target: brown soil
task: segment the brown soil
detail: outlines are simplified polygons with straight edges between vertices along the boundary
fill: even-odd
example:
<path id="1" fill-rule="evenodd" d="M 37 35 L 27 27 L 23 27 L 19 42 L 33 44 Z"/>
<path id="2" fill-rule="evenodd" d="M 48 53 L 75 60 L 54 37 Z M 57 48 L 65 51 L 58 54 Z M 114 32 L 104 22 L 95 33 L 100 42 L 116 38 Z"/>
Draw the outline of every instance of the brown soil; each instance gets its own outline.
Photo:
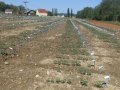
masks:
<path id="1" fill-rule="evenodd" d="M 91 20 L 90 23 L 94 25 L 103 27 L 108 28 L 115 29 L 116 30 L 120 30 L 120 26 L 118 25 L 116 25 L 105 22 L 93 20 Z"/>
<path id="2" fill-rule="evenodd" d="M 120 78 L 120 71 L 119 73 L 120 68 L 118 67 L 120 63 L 119 59 L 120 57 L 119 58 L 119 53 L 116 52 L 116 50 L 111 43 L 107 43 L 102 41 L 102 40 L 99 39 L 94 37 L 86 28 L 81 25 L 80 26 L 81 31 L 85 34 L 87 38 L 89 35 L 89 39 L 91 39 L 91 41 L 89 42 L 91 46 L 95 52 L 96 60 L 97 60 L 96 63 L 96 70 L 98 70 L 98 66 L 102 64 L 104 67 L 103 73 L 101 74 L 98 73 L 94 78 L 92 78 L 93 81 L 96 80 L 94 81 L 98 80 L 102 80 L 105 75 L 110 75 L 111 79 L 110 83 L 109 83 L 110 85 L 111 86 L 103 90 L 119 90 L 120 88 L 119 89 L 120 85 L 120 81 L 119 76 Z M 108 48 L 108 44 L 109 46 L 112 48 Z M 93 88 L 92 90 L 94 90 Z M 95 90 L 97 90 L 96 88 Z"/>
<path id="3" fill-rule="evenodd" d="M 81 62 L 81 66 L 84 67 L 88 68 L 87 65 L 91 61 L 87 60 L 85 61 L 80 59 L 82 55 L 83 56 L 87 57 L 87 55 L 76 54 L 74 55 L 61 53 L 60 50 L 63 49 L 62 45 L 66 45 L 67 41 L 66 42 L 64 41 L 68 39 L 71 37 L 67 37 L 67 39 L 65 39 L 66 27 L 65 29 L 66 24 L 65 20 L 64 22 L 58 25 L 57 25 L 53 28 L 49 29 L 49 31 L 40 34 L 35 38 L 28 42 L 24 45 L 19 48 L 18 47 L 18 51 L 17 55 L 9 58 L 5 61 L 9 63 L 5 65 L 5 62 L 1 62 L 0 65 L 0 90 L 120 90 L 120 77 L 119 79 L 120 71 L 119 73 L 120 68 L 116 65 L 120 65 L 118 54 L 114 48 L 111 43 L 106 43 L 93 36 L 93 34 L 86 29 L 86 28 L 79 24 L 76 26 L 80 27 L 80 31 L 85 35 L 86 39 L 90 44 L 93 48 L 95 52 L 96 62 L 96 68 L 91 67 L 90 70 L 92 71 L 92 75 L 90 76 L 86 75 L 82 75 L 76 71 L 78 67 L 59 65 L 54 64 L 55 59 L 56 60 L 66 60 L 70 62 L 77 60 Z M 95 82 L 99 80 L 104 80 L 104 75 L 110 75 L 111 79 L 109 83 L 108 87 L 100 89 L 95 87 L 94 86 Z M 59 78 L 62 80 L 71 80 L 72 84 L 64 83 L 53 83 L 47 82 L 48 79 L 57 80 L 55 79 Z M 83 86 L 79 83 L 81 79 L 87 79 L 88 81 L 88 86 Z M 72 33 L 74 34 L 72 38 L 70 42 L 75 43 L 77 39 L 74 35 L 76 35 L 76 34 L 73 29 Z M 104 67 L 102 73 L 98 73 L 98 65 L 100 65 L 101 63 Z M 105 44 L 110 45 L 112 49 L 108 48 Z M 59 69 L 60 67 L 60 72 L 55 69 Z M 65 47 L 64 50 L 68 50 Z M 80 49 L 82 48 L 77 48 Z M 115 71 L 117 70 L 118 72 Z"/>

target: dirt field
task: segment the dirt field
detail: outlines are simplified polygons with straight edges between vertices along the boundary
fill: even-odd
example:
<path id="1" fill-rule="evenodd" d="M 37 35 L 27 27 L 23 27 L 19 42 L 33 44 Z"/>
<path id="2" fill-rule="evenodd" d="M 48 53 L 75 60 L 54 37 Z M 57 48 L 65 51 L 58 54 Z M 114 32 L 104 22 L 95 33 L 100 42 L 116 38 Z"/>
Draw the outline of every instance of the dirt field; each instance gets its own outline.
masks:
<path id="1" fill-rule="evenodd" d="M 119 58 L 120 60 L 120 49 L 118 46 L 119 39 L 118 41 L 115 37 L 114 41 L 110 38 L 106 38 L 107 35 L 96 30 L 96 32 L 90 28 L 85 26 L 81 23 L 75 20 L 64 19 L 63 21 L 59 21 L 59 19 L 54 19 L 59 22 L 54 23 L 42 24 L 36 22 L 32 27 L 32 25 L 24 27 L 18 27 L 22 30 L 20 31 L 16 29 L 12 29 L 1 33 L 1 39 L 0 48 L 1 52 L 0 60 L 1 58 L 0 65 L 0 90 L 120 90 L 120 66 L 119 68 L 120 63 Z M 106 84 L 104 77 L 109 75 L 111 80 Z M 103 67 L 101 71 L 98 69 L 101 64 Z M 94 55 L 91 55 L 90 50 L 94 51 Z M 92 60 L 95 60 L 95 64 L 94 66 Z M 102 85 L 99 81 L 103 82 Z M 104 36 L 104 38 L 100 38 Z"/>
<path id="2" fill-rule="evenodd" d="M 118 25 L 117 25 L 110 23 L 100 21 L 92 20 L 90 22 L 91 24 L 103 27 L 112 29 L 116 30 L 120 30 L 120 26 Z"/>

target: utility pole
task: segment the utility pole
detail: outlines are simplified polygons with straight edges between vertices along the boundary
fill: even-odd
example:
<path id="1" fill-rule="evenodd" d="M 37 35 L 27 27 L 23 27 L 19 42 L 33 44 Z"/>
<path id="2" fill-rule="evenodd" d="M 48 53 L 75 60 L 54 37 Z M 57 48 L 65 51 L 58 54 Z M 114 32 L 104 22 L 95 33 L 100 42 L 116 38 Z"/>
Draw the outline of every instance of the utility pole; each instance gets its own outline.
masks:
<path id="1" fill-rule="evenodd" d="M 27 1 L 23 1 L 23 2 L 25 5 L 25 12 L 27 12 L 27 4 L 28 2 Z"/>

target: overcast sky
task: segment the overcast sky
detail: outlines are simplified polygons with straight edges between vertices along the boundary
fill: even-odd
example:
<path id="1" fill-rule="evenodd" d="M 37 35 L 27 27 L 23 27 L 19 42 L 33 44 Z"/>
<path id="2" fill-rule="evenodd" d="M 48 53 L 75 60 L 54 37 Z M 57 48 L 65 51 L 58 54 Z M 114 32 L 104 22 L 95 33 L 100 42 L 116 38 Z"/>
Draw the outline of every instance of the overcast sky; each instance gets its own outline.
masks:
<path id="1" fill-rule="evenodd" d="M 33 9 L 34 9 L 34 10 L 39 8 L 43 8 L 47 10 L 51 10 L 53 8 L 57 8 L 59 12 L 66 12 L 67 10 L 67 8 L 72 8 L 75 14 L 78 10 L 84 9 L 82 8 L 87 7 L 94 7 L 99 4 L 102 0 L 26 0 L 30 3 L 27 4 L 28 8 Z M 23 2 L 23 1 L 27 1 L 25 0 L 0 0 L 0 1 L 4 1 L 6 3 L 16 5 L 24 5 Z"/>

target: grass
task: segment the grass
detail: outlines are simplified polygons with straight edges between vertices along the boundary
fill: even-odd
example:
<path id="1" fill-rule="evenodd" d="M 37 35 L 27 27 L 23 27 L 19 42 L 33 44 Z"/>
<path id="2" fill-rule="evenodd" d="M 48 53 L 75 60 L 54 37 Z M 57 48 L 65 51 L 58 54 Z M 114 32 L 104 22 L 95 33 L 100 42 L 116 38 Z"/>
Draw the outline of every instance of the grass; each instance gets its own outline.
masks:
<path id="1" fill-rule="evenodd" d="M 78 70 L 78 74 L 79 73 L 83 75 L 91 75 L 91 71 L 88 69 L 84 67 L 80 67 Z"/>
<path id="2" fill-rule="evenodd" d="M 69 62 L 66 60 L 56 60 L 55 59 L 54 64 L 62 65 L 66 65 L 69 66 Z"/>
<path id="3" fill-rule="evenodd" d="M 93 33 L 94 36 L 100 39 L 104 42 L 106 42 L 110 43 L 115 44 L 115 47 L 118 52 L 120 52 L 120 41 L 117 40 L 116 36 L 113 36 L 108 34 L 101 31 L 99 31 L 94 28 L 88 26 L 81 23 L 80 24 L 86 27 L 89 31 Z"/>
<path id="4" fill-rule="evenodd" d="M 81 49 L 83 48 L 83 44 L 82 41 L 76 31 L 75 31 L 73 26 L 71 22 L 69 21 L 71 20 L 68 20 L 66 25 L 65 30 L 66 32 L 63 34 L 61 40 L 62 38 L 61 42 L 62 40 L 61 44 L 61 48 L 59 50 L 62 54 L 77 55 L 79 54 L 84 55 L 88 55 L 87 50 L 85 49 Z"/>
<path id="5" fill-rule="evenodd" d="M 81 66 L 80 61 L 76 60 L 72 61 L 66 60 L 56 60 L 55 59 L 54 64 L 60 65 L 71 66 Z M 58 69 L 59 69 L 59 68 L 58 67 Z"/>
<path id="6" fill-rule="evenodd" d="M 61 79 L 58 77 L 54 79 L 47 79 L 46 82 L 51 83 L 64 84 L 72 84 L 72 81 L 69 79 Z"/>
<path id="7" fill-rule="evenodd" d="M 24 44 L 24 43 L 29 41 L 29 38 L 27 37 L 30 37 L 30 39 L 34 37 L 38 34 L 42 32 L 39 31 L 37 30 L 27 31 L 29 30 L 22 32 L 18 35 L 9 36 L 7 37 L 3 40 L 2 39 L 3 44 L 0 44 L 0 56 L 7 56 L 12 54 L 7 52 L 10 52 L 8 51 L 8 47 L 10 47 L 18 45 Z M 47 27 L 42 27 L 46 29 L 45 30 L 49 28 Z M 7 48 L 3 48 L 3 46 L 7 46 Z M 34 36 L 34 33 L 38 33 L 36 34 Z M 15 24 L 14 24 L 15 26 L 17 25 Z M 12 27 L 11 29 L 13 29 Z M 24 23 L 23 22 L 23 24 L 24 24 Z M 53 26 L 52 25 L 52 27 L 53 27 Z M 43 30 L 44 30 L 44 29 L 43 28 Z"/>
<path id="8" fill-rule="evenodd" d="M 59 66 L 54 68 L 57 72 L 61 72 L 61 68 Z"/>
<path id="9" fill-rule="evenodd" d="M 2 43 L 0 43 L 0 56 L 8 56 L 10 54 L 7 52 L 8 46 L 9 45 Z"/>

